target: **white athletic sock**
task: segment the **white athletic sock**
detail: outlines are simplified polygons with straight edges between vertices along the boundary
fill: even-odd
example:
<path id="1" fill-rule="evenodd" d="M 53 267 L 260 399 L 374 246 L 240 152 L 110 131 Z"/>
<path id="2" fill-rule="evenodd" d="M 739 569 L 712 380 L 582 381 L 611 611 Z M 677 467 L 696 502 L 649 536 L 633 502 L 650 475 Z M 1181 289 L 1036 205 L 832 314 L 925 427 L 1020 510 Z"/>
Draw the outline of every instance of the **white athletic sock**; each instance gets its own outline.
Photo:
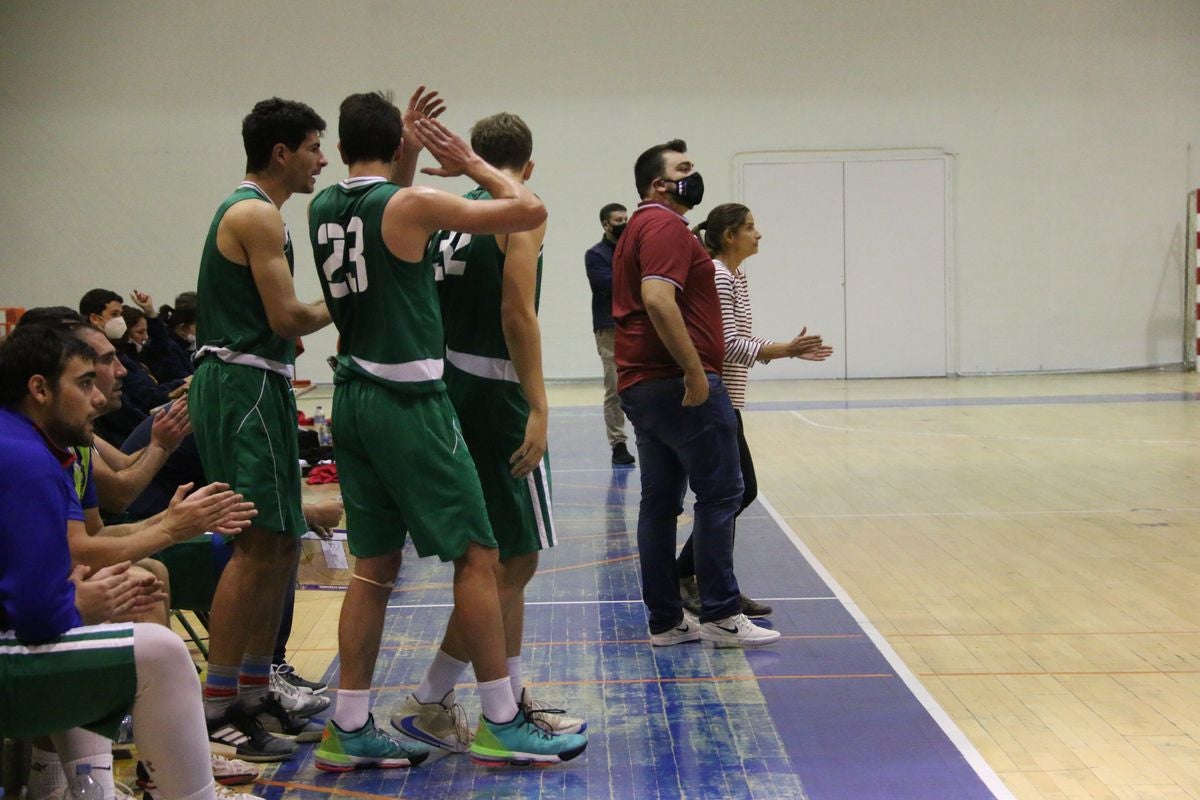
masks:
<path id="1" fill-rule="evenodd" d="M 27 800 L 57 800 L 62 797 L 68 787 L 62 763 L 57 753 L 32 747 L 30 769 L 26 789 Z"/>
<path id="2" fill-rule="evenodd" d="M 493 681 L 477 683 L 477 691 L 480 698 L 482 714 L 489 720 L 495 723 L 507 723 L 516 717 L 518 709 L 512 691 L 512 686 L 508 678 L 504 677 Z"/>
<path id="3" fill-rule="evenodd" d="M 216 800 L 208 738 L 199 683 L 191 657 L 180 637 L 161 625 L 137 623 L 134 627 L 134 646 L 137 675 L 137 688 L 133 705 L 134 737 L 141 760 L 158 787 L 155 796 L 175 800 Z"/>
<path id="4" fill-rule="evenodd" d="M 519 655 L 507 659 L 507 668 L 514 698 L 519 702 L 522 698 L 522 694 L 523 686 L 521 670 L 521 656 Z"/>
<path id="5" fill-rule="evenodd" d="M 91 778 L 101 787 L 105 800 L 114 800 L 115 794 L 113 772 L 112 741 L 100 735 L 79 727 L 51 735 L 59 755 L 63 776 L 69 785 L 75 781 L 77 767 L 84 764 L 91 765 Z"/>
<path id="6" fill-rule="evenodd" d="M 370 690 L 348 690 L 338 689 L 337 693 L 335 710 L 333 720 L 340 729 L 347 732 L 359 730 L 366 724 L 370 715 Z"/>
<path id="7" fill-rule="evenodd" d="M 470 662 L 460 661 L 447 654 L 439 648 L 432 661 L 420 686 L 415 690 L 414 695 L 419 702 L 424 703 L 440 702 L 449 692 L 455 688 Z"/>

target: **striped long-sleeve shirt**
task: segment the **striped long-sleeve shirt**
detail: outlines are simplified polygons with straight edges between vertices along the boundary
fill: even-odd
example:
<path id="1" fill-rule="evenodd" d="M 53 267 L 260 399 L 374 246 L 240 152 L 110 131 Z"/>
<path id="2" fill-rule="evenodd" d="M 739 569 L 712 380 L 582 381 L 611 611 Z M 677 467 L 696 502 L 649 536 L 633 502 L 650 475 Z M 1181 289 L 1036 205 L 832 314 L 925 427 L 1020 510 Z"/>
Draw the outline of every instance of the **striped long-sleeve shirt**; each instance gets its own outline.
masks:
<path id="1" fill-rule="evenodd" d="M 744 408 L 748 371 L 758 359 L 759 353 L 768 340 L 752 336 L 752 314 L 747 280 L 743 271 L 731 272 L 721 260 L 714 259 L 715 269 L 715 283 L 721 306 L 725 355 L 722 371 L 722 378 L 727 387 L 732 404 L 737 409 Z"/>

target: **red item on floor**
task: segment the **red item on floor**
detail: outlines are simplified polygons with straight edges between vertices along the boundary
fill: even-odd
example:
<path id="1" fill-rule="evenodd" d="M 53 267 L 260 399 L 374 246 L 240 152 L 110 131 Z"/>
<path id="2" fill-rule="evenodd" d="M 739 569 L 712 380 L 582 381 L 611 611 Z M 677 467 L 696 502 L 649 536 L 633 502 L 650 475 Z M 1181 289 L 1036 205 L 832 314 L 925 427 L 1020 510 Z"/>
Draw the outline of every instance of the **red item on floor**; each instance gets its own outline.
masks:
<path id="1" fill-rule="evenodd" d="M 307 478 L 307 484 L 325 484 L 338 482 L 338 476 L 336 464 L 320 464 L 313 467 Z"/>
<path id="2" fill-rule="evenodd" d="M 301 410 L 297 410 L 297 422 L 299 426 L 311 426 L 315 423 L 312 418 L 305 415 L 305 413 Z"/>

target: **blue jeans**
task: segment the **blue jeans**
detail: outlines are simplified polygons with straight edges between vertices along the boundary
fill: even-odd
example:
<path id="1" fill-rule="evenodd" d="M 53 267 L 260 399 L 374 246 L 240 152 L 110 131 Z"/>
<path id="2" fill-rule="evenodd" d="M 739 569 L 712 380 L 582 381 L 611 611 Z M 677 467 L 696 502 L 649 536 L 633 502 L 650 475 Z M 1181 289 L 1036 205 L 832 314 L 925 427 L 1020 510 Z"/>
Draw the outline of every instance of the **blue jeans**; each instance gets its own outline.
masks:
<path id="1" fill-rule="evenodd" d="M 701 621 L 718 620 L 740 613 L 740 593 L 733 567 L 733 530 L 743 491 L 737 443 L 737 418 L 721 378 L 708 374 L 710 397 L 700 406 L 683 408 L 684 383 L 682 377 L 643 381 L 621 392 L 622 406 L 635 431 L 640 464 L 642 488 L 637 531 L 644 603 L 649 611 L 651 633 L 661 633 L 679 624 L 683 616 L 675 551 L 678 516 L 682 513 L 686 488 L 690 486 L 695 495 L 693 539 L 695 569 L 701 601 Z"/>

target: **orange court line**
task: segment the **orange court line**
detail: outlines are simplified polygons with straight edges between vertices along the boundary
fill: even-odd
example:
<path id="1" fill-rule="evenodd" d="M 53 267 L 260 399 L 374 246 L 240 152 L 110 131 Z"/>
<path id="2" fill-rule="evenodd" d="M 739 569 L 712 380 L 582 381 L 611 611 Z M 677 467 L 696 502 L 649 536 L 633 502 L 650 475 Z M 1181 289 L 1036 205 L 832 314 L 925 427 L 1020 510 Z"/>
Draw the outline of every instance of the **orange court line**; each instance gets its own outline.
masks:
<path id="1" fill-rule="evenodd" d="M 572 645 L 585 646 L 611 644 L 615 645 L 630 644 L 647 644 L 649 639 L 634 639 L 630 640 L 580 640 L 537 642 L 524 642 L 522 647 L 561 646 L 568 646 Z M 861 633 L 850 633 L 846 634 L 805 634 L 783 635 L 780 640 L 851 639 L 861 639 L 866 635 Z M 426 643 L 401 645 L 381 645 L 380 651 L 419 650 L 435 648 L 441 645 L 439 641 Z M 329 652 L 338 650 L 336 646 L 310 647 L 288 648 L 293 652 Z"/>
<path id="2" fill-rule="evenodd" d="M 392 794 L 386 795 L 376 794 L 346 789 L 335 786 L 325 787 L 309 784 L 262 779 L 258 779 L 255 784 L 282 788 L 289 790 L 300 790 L 313 791 L 338 796 L 358 798 L 365 800 L 404 800 L 402 796 Z"/>
<path id="3" fill-rule="evenodd" d="M 925 672 L 917 673 L 919 677 L 1007 677 L 1044 676 L 1056 677 L 1061 676 L 1123 676 L 1146 675 L 1183 675 L 1200 674 L 1200 669 L 1159 670 L 1151 669 L 1149 670 L 1120 670 L 1036 671 L 988 672 Z"/>
<path id="4" fill-rule="evenodd" d="M 1052 637 L 1085 636 L 1137 636 L 1146 635 L 1183 636 L 1200 635 L 1200 630 L 1166 631 L 1087 631 L 1007 632 L 931 633 L 893 633 L 884 635 L 905 638 L 966 637 L 1006 636 L 1021 637 L 1048 636 Z"/>
<path id="5" fill-rule="evenodd" d="M 545 568 L 539 569 L 537 575 L 561 572 L 586 568 L 596 566 L 601 566 L 631 560 L 637 558 L 638 554 L 629 554 L 631 555 L 622 556 L 596 561 L 550 568 Z"/>

